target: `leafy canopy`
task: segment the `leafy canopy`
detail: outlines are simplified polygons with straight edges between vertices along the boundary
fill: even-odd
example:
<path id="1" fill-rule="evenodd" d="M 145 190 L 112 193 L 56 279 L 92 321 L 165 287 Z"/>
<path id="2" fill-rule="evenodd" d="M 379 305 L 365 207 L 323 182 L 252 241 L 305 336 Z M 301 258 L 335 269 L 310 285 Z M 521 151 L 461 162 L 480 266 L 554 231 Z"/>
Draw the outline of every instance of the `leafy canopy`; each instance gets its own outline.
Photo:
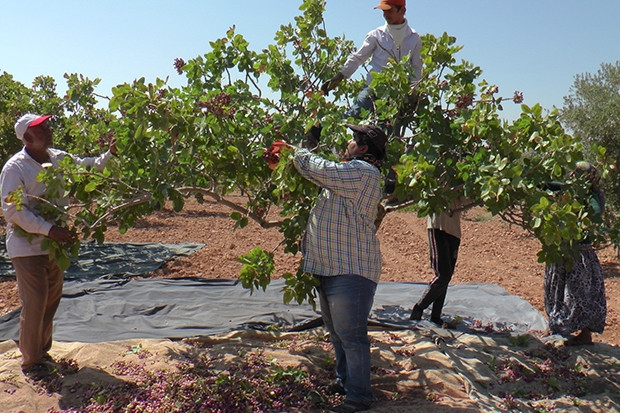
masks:
<path id="1" fill-rule="evenodd" d="M 99 109 L 93 87 L 98 83 L 77 75 L 66 76 L 70 88 L 65 98 L 57 98 L 49 81 L 44 96 L 36 85 L 27 102 L 25 89 L 9 80 L 7 89 L 22 97 L 2 115 L 7 120 L 26 108 L 56 114 L 56 139 L 69 150 L 93 151 L 114 136 L 120 152 L 119 161 L 101 174 L 78 170 L 70 165 L 62 165 L 67 190 L 75 200 L 65 224 L 84 236 L 103 241 L 109 220 L 118 222 L 122 233 L 135 224 L 136 219 L 161 208 L 169 201 L 177 212 L 183 208 L 186 197 L 209 198 L 229 206 L 237 227 L 243 228 L 251 218 L 265 227 L 277 226 L 282 234 L 282 247 L 286 253 L 297 254 L 310 209 L 319 189 L 297 174 L 291 162 L 292 151 L 283 151 L 278 166 L 272 171 L 260 155 L 277 139 L 300 145 L 311 126 L 321 123 L 323 130 L 317 154 L 334 159 L 332 148 L 341 149 L 348 139 L 343 113 L 364 84 L 362 77 L 344 82 L 329 98 L 320 93 L 320 85 L 338 71 L 355 45 L 343 37 L 329 37 L 323 20 L 324 0 L 304 0 L 299 8 L 302 14 L 276 32 L 273 43 L 261 51 L 252 50 L 248 41 L 232 27 L 220 39 L 212 40 L 209 51 L 186 62 L 179 57 L 173 64 L 187 80 L 185 87 L 173 88 L 160 78 L 150 83 L 143 78 L 113 87 L 108 109 Z M 571 253 L 585 234 L 606 234 L 592 220 L 584 205 L 587 198 L 584 183 L 573 179 L 559 195 L 545 189 L 545 181 L 565 180 L 577 161 L 583 159 L 583 141 L 564 132 L 555 109 L 546 115 L 541 105 L 521 105 L 522 115 L 511 124 L 501 119 L 503 104 L 520 104 L 524 98 L 517 92 L 508 98 L 499 96 L 499 88 L 481 79 L 482 69 L 456 57 L 461 48 L 449 34 L 423 36 L 424 73 L 418 84 L 411 86 L 407 65 L 395 61 L 375 76 L 372 85 L 378 97 L 374 113 L 365 113 L 364 122 L 397 125 L 390 139 L 384 173 L 391 167 L 397 172 L 396 196 L 402 205 L 409 205 L 422 216 L 443 210 L 459 194 L 494 213 L 533 232 L 541 243 L 540 262 L 558 262 Z M 266 288 L 274 272 L 273 253 L 258 247 L 242 257 L 241 281 L 248 289 Z M 295 274 L 286 274 L 285 301 L 315 302 L 314 279 L 300 270 Z M 228 196 L 234 193 L 246 196 L 244 204 L 233 203 Z M 273 207 L 281 219 L 271 222 L 266 217 Z M 599 147 L 592 153 L 602 158 L 606 149 Z M 396 208 L 383 206 L 385 212 Z"/>

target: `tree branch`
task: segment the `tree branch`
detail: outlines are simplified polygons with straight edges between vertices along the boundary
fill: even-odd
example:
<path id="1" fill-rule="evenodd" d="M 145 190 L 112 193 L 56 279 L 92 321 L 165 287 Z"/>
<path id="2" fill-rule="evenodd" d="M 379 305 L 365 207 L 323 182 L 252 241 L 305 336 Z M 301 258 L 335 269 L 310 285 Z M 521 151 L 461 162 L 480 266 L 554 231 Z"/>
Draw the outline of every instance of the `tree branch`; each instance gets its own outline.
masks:
<path id="1" fill-rule="evenodd" d="M 254 220 L 263 228 L 270 228 L 282 226 L 283 221 L 268 221 L 264 219 L 259 215 L 233 202 L 226 199 L 220 195 L 204 188 L 196 187 L 181 187 L 176 190 L 184 194 L 194 193 L 199 193 L 208 196 L 217 202 Z"/>
<path id="2" fill-rule="evenodd" d="M 87 226 L 90 228 L 98 226 L 102 222 L 106 220 L 111 215 L 112 215 L 118 211 L 127 208 L 145 203 L 151 200 L 151 194 L 144 194 L 131 200 L 127 202 L 112 208 L 103 215 L 92 224 Z"/>

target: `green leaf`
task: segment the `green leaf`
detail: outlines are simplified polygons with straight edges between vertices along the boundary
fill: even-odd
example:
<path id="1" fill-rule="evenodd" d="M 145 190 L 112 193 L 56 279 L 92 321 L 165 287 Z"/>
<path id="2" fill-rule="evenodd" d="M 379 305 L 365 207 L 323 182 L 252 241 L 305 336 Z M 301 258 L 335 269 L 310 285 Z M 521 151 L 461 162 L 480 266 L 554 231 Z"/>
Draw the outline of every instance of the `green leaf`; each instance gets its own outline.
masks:
<path id="1" fill-rule="evenodd" d="M 88 193 L 88 192 L 92 192 L 96 190 L 98 186 L 98 183 L 95 181 L 91 181 L 84 187 L 84 191 Z"/>

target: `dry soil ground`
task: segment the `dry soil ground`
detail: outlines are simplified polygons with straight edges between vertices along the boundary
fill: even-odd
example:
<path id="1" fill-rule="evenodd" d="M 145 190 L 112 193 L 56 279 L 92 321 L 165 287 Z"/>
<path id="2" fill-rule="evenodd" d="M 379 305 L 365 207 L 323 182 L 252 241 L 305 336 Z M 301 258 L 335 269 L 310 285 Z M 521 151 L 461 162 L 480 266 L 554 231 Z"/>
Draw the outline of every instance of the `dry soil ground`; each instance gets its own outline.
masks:
<path id="1" fill-rule="evenodd" d="M 147 276 L 152 277 L 197 277 L 231 279 L 237 277 L 240 267 L 237 257 L 260 245 L 266 249 L 276 251 L 277 272 L 294 271 L 298 258 L 283 254 L 277 247 L 282 238 L 276 229 L 264 229 L 252 222 L 244 229 L 233 230 L 233 221 L 228 217 L 229 209 L 212 202 L 198 204 L 194 201 L 188 201 L 183 211 L 177 214 L 167 208 L 139 221 L 135 227 L 122 235 L 113 227 L 108 232 L 106 241 L 161 242 L 199 242 L 207 245 L 191 256 L 178 258 Z M 457 267 L 452 283 L 481 283 L 498 284 L 510 293 L 522 297 L 543 314 L 543 281 L 544 265 L 537 263 L 536 254 L 539 250 L 539 242 L 523 230 L 479 209 L 467 211 L 462 222 L 463 234 Z M 382 282 L 428 282 L 432 276 L 429 264 L 425 219 L 408 212 L 394 212 L 387 215 L 379 231 L 383 256 Z M 598 252 L 605 271 L 608 312 L 606 329 L 603 335 L 595 335 L 594 340 L 620 346 L 620 267 L 613 250 L 609 248 Z M 0 316 L 19 306 L 15 281 L 11 279 L 0 279 Z M 411 302 L 404 305 L 412 305 L 419 297 L 411 297 Z"/>

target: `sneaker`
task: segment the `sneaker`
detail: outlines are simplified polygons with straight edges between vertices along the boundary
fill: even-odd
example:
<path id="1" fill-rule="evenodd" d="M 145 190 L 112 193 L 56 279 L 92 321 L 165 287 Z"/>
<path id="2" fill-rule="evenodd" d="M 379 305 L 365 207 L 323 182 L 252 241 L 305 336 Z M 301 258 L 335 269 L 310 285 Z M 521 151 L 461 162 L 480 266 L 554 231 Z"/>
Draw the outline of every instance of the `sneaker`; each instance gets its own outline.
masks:
<path id="1" fill-rule="evenodd" d="M 430 321 L 436 325 L 444 329 L 449 329 L 453 330 L 457 328 L 457 324 L 455 321 L 449 320 L 451 321 L 446 321 L 440 318 L 431 318 Z"/>
<path id="2" fill-rule="evenodd" d="M 423 309 L 416 304 L 413 308 L 411 314 L 409 318 L 410 320 L 414 320 L 418 321 L 422 320 L 423 310 Z"/>
<path id="3" fill-rule="evenodd" d="M 46 365 L 41 363 L 37 363 L 32 366 L 22 370 L 23 374 L 27 377 L 33 380 L 38 381 L 50 375 L 50 370 Z"/>
<path id="4" fill-rule="evenodd" d="M 353 413 L 365 411 L 370 408 L 370 403 L 354 402 L 355 401 L 346 400 L 345 402 L 326 411 L 330 413 Z"/>
<path id="5" fill-rule="evenodd" d="M 335 380 L 334 382 L 325 387 L 325 393 L 328 395 L 334 395 L 338 394 L 341 395 L 345 395 L 346 393 L 344 388 L 340 380 Z"/>
<path id="6" fill-rule="evenodd" d="M 445 321 L 444 319 L 443 326 L 441 326 L 445 329 L 455 330 L 458 326 L 458 321 L 456 320 L 451 320 Z"/>

